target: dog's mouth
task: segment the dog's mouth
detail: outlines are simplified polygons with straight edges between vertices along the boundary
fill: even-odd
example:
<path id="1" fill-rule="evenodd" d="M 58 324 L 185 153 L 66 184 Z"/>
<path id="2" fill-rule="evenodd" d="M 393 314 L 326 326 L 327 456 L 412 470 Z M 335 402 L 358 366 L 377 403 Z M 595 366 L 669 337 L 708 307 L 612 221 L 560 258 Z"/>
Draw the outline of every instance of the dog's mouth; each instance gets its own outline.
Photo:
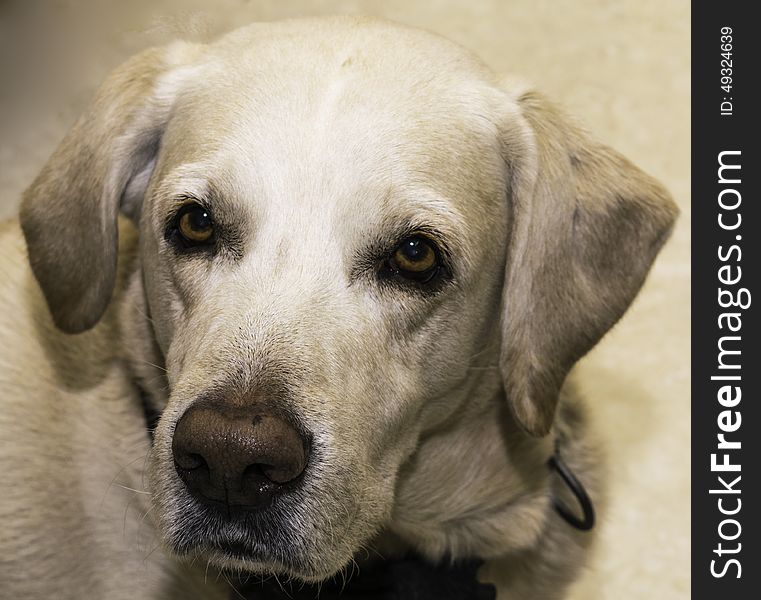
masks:
<path id="1" fill-rule="evenodd" d="M 176 554 L 192 561 L 201 558 L 222 571 L 263 575 L 284 575 L 307 581 L 313 581 L 323 578 L 317 574 L 313 566 L 308 564 L 301 558 L 302 554 L 293 548 L 231 537 L 220 536 L 210 539 L 189 539 L 174 548 Z"/>
<path id="2" fill-rule="evenodd" d="M 245 510 L 238 507 L 222 507 L 187 498 L 181 518 L 172 520 L 176 524 L 167 531 L 166 543 L 178 557 L 193 561 L 201 558 L 222 571 L 260 575 L 282 575 L 306 582 L 317 582 L 329 577 L 343 566 L 328 560 L 329 553 L 326 548 L 319 549 L 317 535 L 306 535 L 315 528 L 305 517 L 303 510 L 299 510 L 286 500 L 276 500 L 266 508 L 255 510 Z"/>
<path id="3" fill-rule="evenodd" d="M 267 557 L 258 549 L 245 542 L 239 541 L 228 540 L 219 542 L 212 549 L 223 554 L 228 558 L 239 561 L 258 561 L 256 562 L 266 561 Z"/>
<path id="4" fill-rule="evenodd" d="M 232 507 L 221 510 L 216 506 L 207 506 L 199 503 L 188 508 L 180 530 L 175 530 L 169 542 L 176 554 L 183 556 L 202 554 L 220 558 L 253 563 L 282 562 L 296 556 L 297 551 L 293 544 L 294 536 L 288 524 L 281 519 L 277 512 L 272 510 L 250 511 Z"/>
<path id="5" fill-rule="evenodd" d="M 287 573 L 291 574 L 301 573 L 303 566 L 300 562 L 295 560 L 296 556 L 286 556 L 282 553 L 273 553 L 270 549 L 243 540 L 225 539 L 219 539 L 210 544 L 204 543 L 198 546 L 194 552 L 204 556 L 211 562 L 224 569 L 230 570 L 257 573 Z"/>

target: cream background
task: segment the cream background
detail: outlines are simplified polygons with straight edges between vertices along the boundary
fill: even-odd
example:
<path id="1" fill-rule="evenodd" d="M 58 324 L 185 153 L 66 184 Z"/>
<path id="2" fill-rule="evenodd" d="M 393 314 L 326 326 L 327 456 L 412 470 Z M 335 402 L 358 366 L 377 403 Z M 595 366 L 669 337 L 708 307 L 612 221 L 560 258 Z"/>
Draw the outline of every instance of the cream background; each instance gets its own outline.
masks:
<path id="1" fill-rule="evenodd" d="M 15 214 L 20 196 L 107 72 L 135 51 L 178 35 L 201 38 L 250 21 L 329 13 L 374 14 L 436 31 L 472 49 L 498 71 L 522 75 L 578 116 L 593 133 L 665 183 L 683 211 L 677 227 L 631 311 L 577 369 L 577 378 L 588 395 L 596 427 L 609 450 L 611 469 L 611 506 L 600 528 L 600 541 L 592 564 L 571 595 L 575 599 L 669 600 L 689 597 L 690 455 L 689 355 L 690 141 L 690 4 L 685 0 L 493 0 L 447 1 L 251 0 L 133 0 L 129 2 L 10 2 L 0 9 L 0 165 L 0 218 Z"/>

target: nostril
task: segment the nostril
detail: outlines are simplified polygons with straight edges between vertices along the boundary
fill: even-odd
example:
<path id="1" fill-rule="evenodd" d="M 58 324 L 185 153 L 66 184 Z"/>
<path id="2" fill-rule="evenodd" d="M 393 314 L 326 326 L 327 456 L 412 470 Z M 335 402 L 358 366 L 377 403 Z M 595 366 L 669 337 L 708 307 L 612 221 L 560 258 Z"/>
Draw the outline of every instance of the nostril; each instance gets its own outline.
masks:
<path id="1" fill-rule="evenodd" d="M 290 466 L 277 465 L 262 463 L 255 463 L 247 466 L 244 471 L 242 477 L 243 481 L 265 481 L 279 485 L 287 483 L 295 479 L 301 472 L 301 468 Z"/>
<path id="2" fill-rule="evenodd" d="M 198 469 L 202 467 L 208 469 L 208 465 L 205 459 L 199 453 L 177 453 L 175 456 L 175 462 L 179 468 L 189 471 Z"/>
<path id="3" fill-rule="evenodd" d="M 261 465 L 263 474 L 272 482 L 278 484 L 285 484 L 297 478 L 302 472 L 304 467 L 303 463 L 285 463 L 278 465 Z"/>
<path id="4" fill-rule="evenodd" d="M 269 465 L 256 463 L 247 466 L 243 473 L 243 479 L 256 478 L 267 478 L 266 473 L 267 468 L 268 469 L 272 467 Z"/>

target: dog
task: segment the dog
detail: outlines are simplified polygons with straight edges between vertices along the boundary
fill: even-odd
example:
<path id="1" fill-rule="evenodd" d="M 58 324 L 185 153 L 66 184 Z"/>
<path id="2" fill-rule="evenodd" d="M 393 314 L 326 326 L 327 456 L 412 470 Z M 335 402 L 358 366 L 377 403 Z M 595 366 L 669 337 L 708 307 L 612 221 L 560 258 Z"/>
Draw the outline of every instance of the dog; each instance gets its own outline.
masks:
<path id="1" fill-rule="evenodd" d="M 271 576 L 314 584 L 379 559 L 414 554 L 427 564 L 470 559 L 485 561 L 478 578 L 497 587 L 499 599 L 562 598 L 583 565 L 594 534 L 572 526 L 579 502 L 604 503 L 604 461 L 567 373 L 621 317 L 637 294 L 678 213 L 662 185 L 592 138 L 546 98 L 524 83 L 498 77 L 467 50 L 433 34 L 370 18 L 334 17 L 250 25 L 208 44 L 178 42 L 144 51 L 114 71 L 23 196 L 19 218 L 1 225 L 0 359 L 3 492 L 0 583 L 9 598 L 228 598 L 234 574 Z M 553 455 L 572 479 L 547 465 Z"/>

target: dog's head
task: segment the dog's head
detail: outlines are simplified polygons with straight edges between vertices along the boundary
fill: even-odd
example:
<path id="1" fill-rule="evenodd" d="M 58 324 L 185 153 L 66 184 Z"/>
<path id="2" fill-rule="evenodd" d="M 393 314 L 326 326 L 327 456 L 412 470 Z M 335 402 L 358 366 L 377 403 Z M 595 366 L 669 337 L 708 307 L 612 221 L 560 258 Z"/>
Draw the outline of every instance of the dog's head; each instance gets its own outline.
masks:
<path id="1" fill-rule="evenodd" d="M 369 20 L 338 19 L 251 26 L 207 46 L 180 43 L 142 53 L 115 71 L 24 196 L 21 217 L 31 263 L 58 328 L 75 334 L 96 325 L 110 301 L 117 265 L 117 217 L 121 210 L 139 223 L 141 269 L 133 283 L 145 311 L 143 326 L 167 370 L 168 399 L 156 431 L 149 470 L 157 520 L 167 544 L 179 553 L 198 552 L 224 566 L 284 572 L 308 580 L 322 579 L 342 567 L 390 518 L 401 469 L 427 432 L 456 423 L 459 411 L 482 398 L 504 395 L 518 424 L 535 437 L 550 432 L 559 390 L 569 370 L 621 316 L 637 292 L 677 213 L 665 190 L 623 158 L 591 140 L 539 95 L 501 83 L 479 62 L 457 46 L 429 34 Z"/>

